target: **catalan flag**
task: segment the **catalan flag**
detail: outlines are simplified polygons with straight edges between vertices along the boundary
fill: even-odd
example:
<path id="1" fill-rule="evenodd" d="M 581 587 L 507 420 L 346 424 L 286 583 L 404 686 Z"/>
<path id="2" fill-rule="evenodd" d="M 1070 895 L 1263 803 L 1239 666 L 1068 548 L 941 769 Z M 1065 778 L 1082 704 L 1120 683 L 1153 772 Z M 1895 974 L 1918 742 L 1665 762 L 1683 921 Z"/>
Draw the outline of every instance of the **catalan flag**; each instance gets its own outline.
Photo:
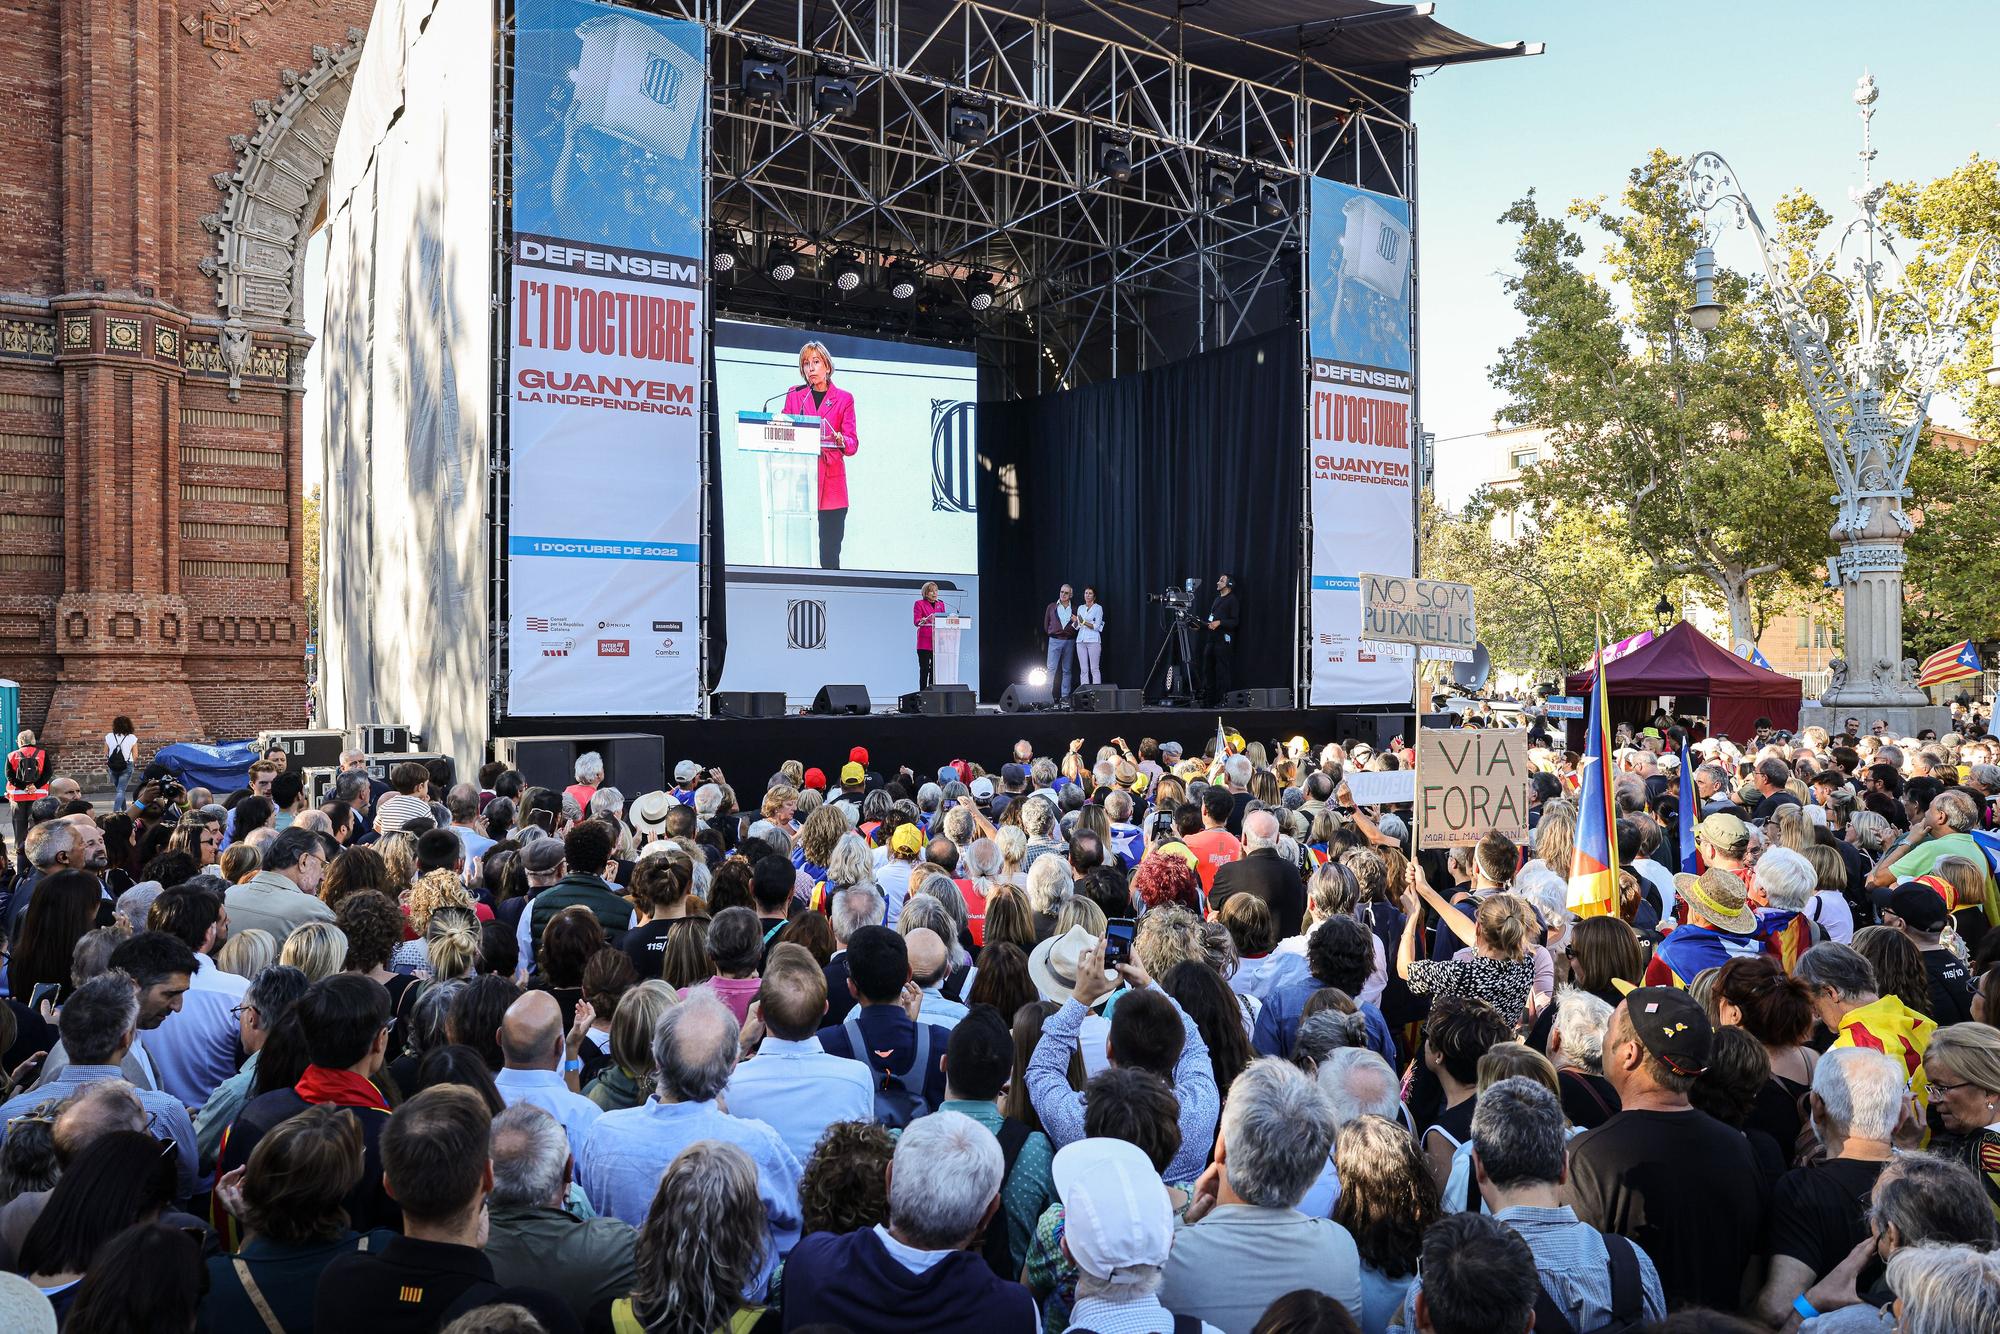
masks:
<path id="1" fill-rule="evenodd" d="M 1983 669 L 1976 647 L 1970 640 L 1965 640 L 1937 651 L 1925 659 L 1919 670 L 1916 683 L 1921 689 L 1979 675 Z"/>
<path id="2" fill-rule="evenodd" d="M 1609 661 L 1600 650 L 1593 682 L 1585 750 L 1579 773 L 1579 809 L 1573 856 L 1568 879 L 1568 906 L 1578 916 L 1617 915 L 1618 889 L 1614 777 L 1605 746 L 1610 727 L 1606 681 Z"/>

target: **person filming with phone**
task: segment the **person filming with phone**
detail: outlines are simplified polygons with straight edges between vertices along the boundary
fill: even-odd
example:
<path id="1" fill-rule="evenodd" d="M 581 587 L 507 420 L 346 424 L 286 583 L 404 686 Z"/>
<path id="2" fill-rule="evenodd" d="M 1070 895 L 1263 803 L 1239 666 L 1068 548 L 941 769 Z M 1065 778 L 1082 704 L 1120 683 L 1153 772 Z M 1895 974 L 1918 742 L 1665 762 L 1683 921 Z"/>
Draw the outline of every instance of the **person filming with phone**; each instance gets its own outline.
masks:
<path id="1" fill-rule="evenodd" d="M 1062 1004 L 1047 1020 L 1024 1074 L 1030 1099 L 1051 1141 L 1058 1149 L 1085 1137 L 1083 1095 L 1070 1086 L 1068 1071 L 1087 1017 L 1103 1001 L 1111 1018 L 1102 1056 L 1111 1066 L 1144 1070 L 1163 1079 L 1178 1097 L 1181 1146 L 1162 1177 L 1169 1185 L 1193 1181 L 1206 1166 L 1220 1113 L 1220 1099 L 1207 1047 L 1194 1023 L 1153 979 L 1130 950 L 1133 922 L 1114 918 L 1101 939 L 1078 927 L 1037 947 L 1030 960 L 1030 974 L 1046 998 Z M 1095 1070 L 1102 1064 L 1086 1051 L 1085 1068 Z"/>

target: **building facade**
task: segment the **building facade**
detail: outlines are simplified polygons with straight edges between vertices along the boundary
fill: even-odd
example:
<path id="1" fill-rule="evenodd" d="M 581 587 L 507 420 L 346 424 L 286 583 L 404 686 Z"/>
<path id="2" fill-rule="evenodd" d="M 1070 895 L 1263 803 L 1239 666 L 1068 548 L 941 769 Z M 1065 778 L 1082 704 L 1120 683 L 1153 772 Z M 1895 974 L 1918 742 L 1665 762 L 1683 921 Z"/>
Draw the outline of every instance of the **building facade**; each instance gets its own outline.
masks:
<path id="1" fill-rule="evenodd" d="M 370 0 L 185 0 L 178 5 L 112 0 L 8 0 L 0 30 L 0 93 L 15 128 L 0 173 L 0 672 L 22 685 L 22 716 L 71 772 L 102 770 L 101 737 L 117 714 L 132 717 L 147 750 L 168 740 L 240 738 L 263 726 L 303 724 L 307 711 L 301 416 L 307 348 L 298 287 L 305 240 L 315 223 Z"/>

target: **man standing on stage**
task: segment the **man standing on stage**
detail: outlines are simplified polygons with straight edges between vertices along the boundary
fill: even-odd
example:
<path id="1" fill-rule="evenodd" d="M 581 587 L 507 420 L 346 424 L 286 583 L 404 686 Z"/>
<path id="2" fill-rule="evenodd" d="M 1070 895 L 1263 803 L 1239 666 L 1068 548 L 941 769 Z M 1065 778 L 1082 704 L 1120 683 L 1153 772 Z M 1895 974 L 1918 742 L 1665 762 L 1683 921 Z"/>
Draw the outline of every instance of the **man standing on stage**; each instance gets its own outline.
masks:
<path id="1" fill-rule="evenodd" d="M 1216 586 L 1217 595 L 1206 622 L 1208 633 L 1203 652 L 1203 684 L 1212 703 L 1218 703 L 1233 686 L 1233 666 L 1236 630 L 1239 618 L 1239 604 L 1230 575 L 1218 575 Z"/>
<path id="2" fill-rule="evenodd" d="M 1047 637 L 1046 666 L 1053 698 L 1065 701 L 1073 691 L 1077 666 L 1076 637 L 1079 626 L 1072 603 L 1073 589 L 1065 583 L 1061 588 L 1057 600 L 1045 607 L 1044 632 Z"/>

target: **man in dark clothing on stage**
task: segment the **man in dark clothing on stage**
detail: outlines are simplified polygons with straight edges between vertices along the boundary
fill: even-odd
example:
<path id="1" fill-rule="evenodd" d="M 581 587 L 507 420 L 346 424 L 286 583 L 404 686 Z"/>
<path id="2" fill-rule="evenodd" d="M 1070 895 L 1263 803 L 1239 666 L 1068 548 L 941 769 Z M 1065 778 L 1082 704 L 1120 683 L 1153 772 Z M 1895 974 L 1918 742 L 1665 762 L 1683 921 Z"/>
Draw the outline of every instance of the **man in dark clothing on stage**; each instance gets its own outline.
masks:
<path id="1" fill-rule="evenodd" d="M 1217 595 L 1205 623 L 1208 632 L 1203 650 L 1202 683 L 1211 704 L 1218 703 L 1233 686 L 1235 638 L 1239 619 L 1239 602 L 1231 577 L 1223 573 L 1216 580 Z"/>

